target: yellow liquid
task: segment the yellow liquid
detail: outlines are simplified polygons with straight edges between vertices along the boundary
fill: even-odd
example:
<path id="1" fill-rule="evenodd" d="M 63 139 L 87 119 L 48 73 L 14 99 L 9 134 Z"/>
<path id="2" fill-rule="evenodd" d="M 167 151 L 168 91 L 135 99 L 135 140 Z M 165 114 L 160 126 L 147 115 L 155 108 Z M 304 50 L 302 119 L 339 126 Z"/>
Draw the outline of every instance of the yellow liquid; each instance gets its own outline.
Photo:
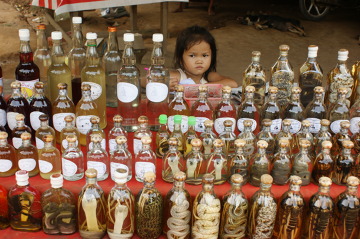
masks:
<path id="1" fill-rule="evenodd" d="M 61 143 L 61 139 L 60 137 L 61 131 L 58 131 L 59 127 L 56 127 L 57 123 L 61 124 L 64 128 L 65 126 L 65 121 L 62 119 L 64 119 L 66 115 L 71 115 L 75 117 L 75 107 L 72 101 L 64 100 L 59 100 L 53 103 L 53 111 L 52 109 L 53 115 L 53 120 L 55 132 L 56 141 L 57 143 Z M 56 118 L 59 116 L 62 116 L 58 119 Z"/>
<path id="2" fill-rule="evenodd" d="M 57 85 L 60 83 L 66 83 L 68 87 L 67 90 L 69 98 L 72 99 L 72 89 L 71 78 L 71 74 L 70 70 L 68 66 L 64 64 L 54 64 L 49 67 L 48 74 L 48 81 L 50 89 L 50 98 L 51 102 L 55 101 L 58 95 L 58 91 Z"/>
<path id="3" fill-rule="evenodd" d="M 40 150 L 39 151 L 39 160 L 40 176 L 44 179 L 50 179 L 51 174 L 60 174 L 61 172 L 61 158 L 59 150 L 52 148 L 48 149 L 44 148 Z M 40 160 L 44 161 L 46 162 L 41 162 Z"/>
<path id="4" fill-rule="evenodd" d="M 78 129 L 80 133 L 79 141 L 81 145 L 85 146 L 86 144 L 86 135 L 88 131 L 91 127 L 91 123 L 90 120 L 91 116 L 97 116 L 101 118 L 99 115 L 98 110 L 93 102 L 93 101 L 88 102 L 84 102 L 82 98 L 77 105 L 76 108 L 76 117 L 77 119 L 76 124 Z M 88 130 L 85 130 L 84 128 L 80 128 L 79 119 L 80 121 L 81 117 L 85 117 L 86 115 L 88 119 L 81 121 L 82 123 L 86 123 L 86 129 L 88 128 Z"/>

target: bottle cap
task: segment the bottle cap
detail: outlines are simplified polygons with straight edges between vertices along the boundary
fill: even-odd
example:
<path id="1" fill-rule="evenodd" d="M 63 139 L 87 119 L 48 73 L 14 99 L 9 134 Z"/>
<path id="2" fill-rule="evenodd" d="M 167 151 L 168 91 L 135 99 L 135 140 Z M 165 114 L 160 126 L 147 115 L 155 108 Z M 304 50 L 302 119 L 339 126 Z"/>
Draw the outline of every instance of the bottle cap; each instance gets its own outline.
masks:
<path id="1" fill-rule="evenodd" d="M 156 34 L 153 34 L 152 38 L 153 42 L 163 42 L 163 34 L 159 33 L 154 33 Z"/>
<path id="2" fill-rule="evenodd" d="M 339 89 L 338 87 L 338 93 L 341 94 L 347 94 L 348 93 L 348 89 L 344 87 L 340 87 Z"/>
<path id="3" fill-rule="evenodd" d="M 75 24 L 82 24 L 82 17 L 72 17 L 72 23 Z"/>
<path id="4" fill-rule="evenodd" d="M 21 83 L 17 81 L 13 81 L 15 82 L 11 82 L 10 86 L 12 89 L 16 89 L 21 88 Z"/>
<path id="5" fill-rule="evenodd" d="M 67 89 L 67 84 L 65 83 L 59 83 L 57 86 L 59 90 L 63 89 Z"/>
<path id="6" fill-rule="evenodd" d="M 120 136 L 117 136 L 115 140 L 116 140 L 116 143 L 120 145 L 123 144 L 127 143 L 127 140 L 126 136 L 122 136 L 124 135 Z"/>
<path id="7" fill-rule="evenodd" d="M 231 120 L 225 120 L 223 124 L 224 124 L 225 127 L 229 127 L 233 126 L 233 121 Z"/>
<path id="8" fill-rule="evenodd" d="M 326 119 L 322 119 L 320 122 L 321 125 L 324 126 L 329 126 L 330 125 L 330 121 Z"/>
<path id="9" fill-rule="evenodd" d="M 117 168 L 114 173 L 114 178 L 116 183 L 120 183 L 123 184 L 127 182 L 128 172 L 128 170 L 123 168 Z"/>
<path id="10" fill-rule="evenodd" d="M 15 175 L 16 179 L 17 185 L 21 186 L 25 186 L 29 184 L 29 176 L 27 171 L 25 170 L 20 170 L 18 171 L 17 171 Z"/>
<path id="11" fill-rule="evenodd" d="M 113 117 L 113 122 L 117 123 L 121 123 L 123 121 L 123 117 L 120 115 L 118 114 Z"/>
<path id="12" fill-rule="evenodd" d="M 346 49 L 340 49 L 338 52 L 338 60 L 341 61 L 346 61 L 348 58 L 349 51 Z"/>
<path id="13" fill-rule="evenodd" d="M 253 51 L 252 53 L 252 57 L 253 61 L 258 61 L 256 62 L 260 61 L 261 52 L 259 51 Z"/>
<path id="14" fill-rule="evenodd" d="M 63 175 L 61 174 L 52 174 L 50 177 L 50 181 L 52 189 L 53 188 L 61 188 L 63 185 Z"/>
<path id="15" fill-rule="evenodd" d="M 1 131 L 0 134 L 0 140 L 7 139 L 8 137 L 8 133 L 6 132 Z"/>
<path id="16" fill-rule="evenodd" d="M 213 143 L 213 146 L 216 147 L 223 147 L 224 143 L 223 140 L 219 139 L 215 139 Z"/>
<path id="17" fill-rule="evenodd" d="M 224 94 L 228 93 L 226 94 L 231 94 L 231 91 L 233 89 L 229 86 L 223 86 L 222 89 L 222 93 Z"/>
<path id="18" fill-rule="evenodd" d="M 172 137 L 168 139 L 168 144 L 173 146 L 177 146 L 178 144 L 178 139 L 174 137 Z"/>
<path id="19" fill-rule="evenodd" d="M 196 138 L 195 138 L 191 140 L 191 145 L 194 147 L 201 147 L 202 145 L 202 141 L 200 139 Z"/>
<path id="20" fill-rule="evenodd" d="M 101 134 L 97 133 L 93 134 L 90 135 L 91 139 L 91 142 L 97 143 L 102 141 L 103 138 L 102 138 Z"/>
<path id="21" fill-rule="evenodd" d="M 184 172 L 180 171 L 179 171 L 175 173 L 173 177 L 175 181 L 177 181 L 182 182 L 186 180 L 186 174 Z"/>
<path id="22" fill-rule="evenodd" d="M 132 33 L 124 33 L 123 38 L 124 42 L 134 42 L 134 34 Z"/>
<path id="23" fill-rule="evenodd" d="M 278 92 L 278 88 L 274 86 L 270 86 L 268 90 L 270 94 L 277 94 Z"/>
<path id="24" fill-rule="evenodd" d="M 27 132 L 25 132 L 21 134 L 21 139 L 24 140 L 30 140 L 31 138 L 31 134 Z"/>
<path id="25" fill-rule="evenodd" d="M 117 28 L 113 26 L 109 26 L 108 28 L 108 32 L 117 32 Z"/>
<path id="26" fill-rule="evenodd" d="M 213 123 L 214 124 L 212 120 L 205 120 L 204 122 L 204 126 L 207 127 L 213 127 Z"/>
<path id="27" fill-rule="evenodd" d="M 248 86 L 245 88 L 245 92 L 248 93 L 254 93 L 255 91 L 255 87 L 253 86 Z"/>
<path id="28" fill-rule="evenodd" d="M 184 92 L 184 86 L 182 85 L 176 85 L 175 87 L 175 91 L 178 92 Z"/>
<path id="29" fill-rule="evenodd" d="M 251 120 L 244 120 L 243 123 L 244 126 L 247 127 L 251 127 L 253 125 L 253 121 Z"/>
<path id="30" fill-rule="evenodd" d="M 302 126 L 305 127 L 310 127 L 312 125 L 310 121 L 308 120 L 303 120 L 301 123 Z"/>
<path id="31" fill-rule="evenodd" d="M 320 86 L 316 86 L 314 89 L 314 92 L 317 93 L 324 93 L 325 92 L 324 88 Z"/>
<path id="32" fill-rule="evenodd" d="M 46 25 L 44 24 L 39 24 L 37 27 L 38 30 L 45 30 L 46 29 Z"/>
<path id="33" fill-rule="evenodd" d="M 29 29 L 19 29 L 19 37 L 21 41 L 30 41 L 30 33 Z"/>
<path id="34" fill-rule="evenodd" d="M 141 116 L 138 118 L 138 122 L 139 124 L 148 123 L 148 117 L 146 116 Z"/>
<path id="35" fill-rule="evenodd" d="M 54 138 L 53 135 L 49 134 L 47 135 L 46 135 L 43 137 L 43 141 L 46 142 L 52 142 Z"/>
<path id="36" fill-rule="evenodd" d="M 204 174 L 202 178 L 202 183 L 205 184 L 213 184 L 215 179 L 215 178 L 213 174 L 206 173 L 208 174 Z"/>
<path id="37" fill-rule="evenodd" d="M 262 121 L 262 125 L 268 127 L 270 127 L 272 124 L 272 120 L 268 119 L 263 119 Z"/>
<path id="38" fill-rule="evenodd" d="M 98 124 L 100 122 L 100 118 L 97 116 L 93 116 L 90 118 L 90 122 L 93 124 Z"/>
<path id="39" fill-rule="evenodd" d="M 85 172 L 85 176 L 88 178 L 97 178 L 97 170 L 93 168 L 88 168 Z"/>
<path id="40" fill-rule="evenodd" d="M 181 124 L 182 118 L 182 116 L 180 115 L 175 115 L 174 118 L 174 123 L 179 124 Z"/>
<path id="41" fill-rule="evenodd" d="M 144 181 L 150 183 L 155 182 L 156 178 L 156 176 L 154 172 L 152 171 L 147 171 L 146 173 L 145 171 L 144 177 Z"/>
<path id="42" fill-rule="evenodd" d="M 282 122 L 283 125 L 286 126 L 290 126 L 291 124 L 291 120 L 289 119 L 284 119 Z"/>
<path id="43" fill-rule="evenodd" d="M 96 40 L 97 38 L 97 34 L 96 33 L 88 32 L 86 35 L 86 39 L 89 40 Z"/>
<path id="44" fill-rule="evenodd" d="M 311 58 L 317 57 L 318 47 L 319 46 L 313 45 L 309 45 L 308 48 L 308 57 Z"/>
<path id="45" fill-rule="evenodd" d="M 347 121 L 341 121 L 340 123 L 340 127 L 343 128 L 347 129 L 350 128 L 350 124 L 351 125 L 349 121 L 345 120 Z"/>
<path id="46" fill-rule="evenodd" d="M 272 184 L 273 182 L 273 177 L 271 175 L 267 174 L 263 174 L 260 179 L 262 184 Z"/>
<path id="47" fill-rule="evenodd" d="M 268 147 L 268 143 L 264 140 L 259 140 L 257 143 L 257 147 L 260 148 L 267 148 Z"/>
<path id="48" fill-rule="evenodd" d="M 66 139 L 69 143 L 73 143 L 77 141 L 77 136 L 75 134 L 71 134 L 67 136 L 66 135 Z"/>
<path id="49" fill-rule="evenodd" d="M 47 114 L 42 114 L 39 116 L 39 120 L 43 122 L 46 121 L 48 121 L 49 118 Z"/>
<path id="50" fill-rule="evenodd" d="M 196 123 L 196 117 L 194 116 L 189 116 L 188 119 L 188 125 L 194 126 Z"/>
<path id="51" fill-rule="evenodd" d="M 243 176 L 239 174 L 233 174 L 230 179 L 232 184 L 241 184 L 243 181 Z"/>
<path id="52" fill-rule="evenodd" d="M 329 141 L 325 141 L 327 140 L 323 141 L 321 144 L 323 149 L 331 149 L 332 145 L 333 144 Z"/>
<path id="53" fill-rule="evenodd" d="M 300 87 L 294 86 L 296 87 L 292 87 L 291 92 L 295 94 L 300 94 L 302 90 L 301 89 Z"/>
<path id="54" fill-rule="evenodd" d="M 151 137 L 147 136 L 143 136 L 141 139 L 142 144 L 150 144 L 152 141 Z"/>
<path id="55" fill-rule="evenodd" d="M 360 182 L 360 181 L 357 177 L 353 176 L 349 176 L 347 179 L 347 186 L 358 186 Z"/>
<path id="56" fill-rule="evenodd" d="M 320 177 L 319 181 L 319 185 L 322 186 L 327 187 L 332 185 L 332 180 L 328 177 L 322 176 L 324 177 Z"/>
<path id="57" fill-rule="evenodd" d="M 244 147 L 246 145 L 246 141 L 243 139 L 236 139 L 234 143 L 236 147 L 240 148 L 238 147 Z"/>
<path id="58" fill-rule="evenodd" d="M 42 82 L 36 82 L 34 85 L 36 89 L 43 89 L 44 87 L 44 83 Z"/>
<path id="59" fill-rule="evenodd" d="M 84 91 L 90 91 L 91 90 L 91 86 L 88 84 L 82 84 L 81 86 L 81 90 Z"/>
<path id="60" fill-rule="evenodd" d="M 64 118 L 65 122 L 73 122 L 74 121 L 74 117 L 72 115 L 68 115 Z"/>
<path id="61" fill-rule="evenodd" d="M 53 40 L 61 40 L 62 38 L 62 32 L 58 31 L 53 31 L 51 34 L 52 41 Z"/>
<path id="62" fill-rule="evenodd" d="M 279 140 L 279 146 L 282 148 L 288 147 L 289 145 L 290 144 L 288 139 L 282 138 Z"/>
<path id="63" fill-rule="evenodd" d="M 282 44 L 284 45 L 280 45 L 279 48 L 280 51 L 289 51 L 290 47 L 288 45 Z"/>
<path id="64" fill-rule="evenodd" d="M 208 92 L 208 86 L 206 85 L 200 85 L 198 89 L 199 89 L 199 92 Z"/>
<path id="65" fill-rule="evenodd" d="M 344 140 L 343 142 L 342 140 L 342 144 L 344 148 L 348 149 L 352 149 L 354 147 L 354 143 L 352 141 L 348 140 Z"/>
<path id="66" fill-rule="evenodd" d="M 163 114 L 162 113 L 159 117 L 159 123 L 162 124 L 166 124 L 167 122 L 167 115 Z"/>
<path id="67" fill-rule="evenodd" d="M 299 143 L 300 146 L 304 148 L 307 148 L 311 146 L 311 145 L 310 141 L 305 139 L 301 139 Z"/>
<path id="68" fill-rule="evenodd" d="M 18 121 L 24 121 L 25 117 L 23 114 L 17 114 L 15 118 L 17 122 Z"/>
<path id="69" fill-rule="evenodd" d="M 300 177 L 296 175 L 291 175 L 289 179 L 291 184 L 296 185 L 301 185 L 302 183 L 301 177 Z"/>

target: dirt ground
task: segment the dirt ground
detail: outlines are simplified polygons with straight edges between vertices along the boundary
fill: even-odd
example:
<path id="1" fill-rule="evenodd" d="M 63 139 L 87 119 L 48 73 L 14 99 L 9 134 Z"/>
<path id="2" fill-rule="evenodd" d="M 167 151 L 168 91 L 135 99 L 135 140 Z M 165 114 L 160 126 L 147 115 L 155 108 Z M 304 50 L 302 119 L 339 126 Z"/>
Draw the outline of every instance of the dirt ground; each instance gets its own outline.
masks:
<path id="1" fill-rule="evenodd" d="M 241 25 L 237 19 L 240 16 L 244 16 L 249 11 L 264 11 L 284 17 L 289 17 L 301 19 L 297 1 L 273 0 L 269 1 L 261 0 L 246 2 L 235 0 L 215 0 L 216 16 L 207 16 L 207 3 L 192 2 L 183 12 L 174 13 L 173 11 L 178 7 L 178 3 L 169 3 L 169 37 L 166 54 L 167 58 L 166 65 L 173 67 L 173 55 L 177 34 L 186 27 L 196 24 L 208 28 L 214 36 L 217 42 L 218 52 L 218 72 L 236 79 L 240 84 L 242 73 L 250 62 L 252 50 L 258 50 L 262 52 L 261 61 L 269 76 L 269 71 L 279 55 L 278 47 L 281 43 L 290 45 L 289 59 L 294 68 L 297 77 L 298 69 L 307 57 L 307 45 L 314 44 L 319 46 L 318 59 L 326 75 L 335 66 L 337 59 L 337 51 L 341 48 L 349 49 L 349 65 L 360 59 L 360 49 L 358 38 L 360 31 L 360 19 L 359 11 L 352 9 L 336 9 L 325 19 L 320 22 L 315 22 L 300 20 L 306 31 L 306 36 L 302 37 L 290 32 L 283 32 L 273 29 L 257 30 L 252 26 Z M 5 86 L 15 78 L 14 73 L 18 60 L 19 41 L 18 36 L 18 29 L 23 28 L 32 29 L 31 36 L 31 45 L 34 52 L 36 48 L 35 26 L 41 22 L 49 24 L 42 16 L 40 10 L 33 10 L 28 6 L 29 0 L 0 0 L 0 7 L 1 16 L 0 23 L 0 60 L 6 85 L 4 86 L 7 92 L 9 88 Z M 140 65 L 141 70 L 150 64 L 150 56 L 152 44 L 150 36 L 154 32 L 158 32 L 160 27 L 160 4 L 138 5 L 138 24 L 139 30 L 143 35 L 145 46 L 148 50 Z M 84 11 L 83 33 L 93 31 L 105 33 L 107 26 L 116 24 L 119 30 L 130 30 L 130 18 L 126 17 L 110 20 L 106 20 L 100 17 L 99 11 Z M 66 31 L 70 31 L 70 20 L 58 22 Z M 53 29 L 50 25 L 47 30 L 49 36 Z M 64 49 L 70 49 L 70 45 L 64 44 Z"/>

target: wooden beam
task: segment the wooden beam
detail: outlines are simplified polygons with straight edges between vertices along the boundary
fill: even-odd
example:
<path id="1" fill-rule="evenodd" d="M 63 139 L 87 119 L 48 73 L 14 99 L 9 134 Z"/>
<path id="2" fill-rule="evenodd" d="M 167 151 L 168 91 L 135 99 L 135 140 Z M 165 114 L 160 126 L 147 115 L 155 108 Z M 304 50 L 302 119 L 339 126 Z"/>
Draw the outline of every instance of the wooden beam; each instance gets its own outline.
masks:
<path id="1" fill-rule="evenodd" d="M 46 18 L 53 27 L 57 30 L 62 32 L 63 37 L 68 44 L 70 45 L 72 44 L 72 40 L 71 39 L 58 23 L 56 23 L 54 19 L 48 12 L 44 11 L 44 14 Z"/>

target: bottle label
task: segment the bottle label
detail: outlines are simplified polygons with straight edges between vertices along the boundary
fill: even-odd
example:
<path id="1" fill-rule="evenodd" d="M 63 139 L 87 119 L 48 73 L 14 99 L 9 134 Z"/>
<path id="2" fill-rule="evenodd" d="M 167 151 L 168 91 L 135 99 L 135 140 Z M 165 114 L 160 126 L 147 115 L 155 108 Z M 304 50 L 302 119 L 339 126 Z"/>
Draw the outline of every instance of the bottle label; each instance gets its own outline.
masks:
<path id="1" fill-rule="evenodd" d="M 9 128 L 12 130 L 16 127 L 16 116 L 20 113 L 14 112 L 8 112 L 7 115 L 7 120 Z"/>
<path id="2" fill-rule="evenodd" d="M 12 140 L 13 145 L 15 149 L 18 149 L 22 144 L 22 139 L 18 137 L 13 137 Z"/>
<path id="3" fill-rule="evenodd" d="M 28 81 L 18 81 L 21 85 L 21 92 L 24 97 L 25 97 L 29 102 L 32 97 L 34 93 L 34 86 L 36 82 L 39 82 L 39 79 L 34 79 L 36 80 Z"/>
<path id="4" fill-rule="evenodd" d="M 138 139 L 134 138 L 133 144 L 134 152 L 135 154 L 139 154 L 138 153 L 142 148 L 142 143 L 140 139 Z"/>
<path id="5" fill-rule="evenodd" d="M 358 125 L 360 121 L 360 117 L 355 117 L 350 120 L 351 127 L 350 125 L 350 130 L 352 133 L 353 134 L 357 133 L 358 131 L 359 133 L 359 125 Z"/>
<path id="6" fill-rule="evenodd" d="M 86 135 L 91 128 L 91 125 L 90 118 L 94 116 L 95 115 L 86 115 L 84 116 L 78 116 L 76 119 L 76 126 L 80 133 Z"/>
<path id="7" fill-rule="evenodd" d="M 115 150 L 116 150 L 117 146 L 116 140 L 114 139 L 110 139 L 109 142 L 109 151 L 111 155 Z"/>
<path id="8" fill-rule="evenodd" d="M 36 142 L 36 145 L 37 149 L 43 149 L 44 147 L 44 141 L 37 137 L 35 138 Z"/>
<path id="9" fill-rule="evenodd" d="M 78 169 L 76 164 L 73 162 L 64 158 L 62 158 L 62 172 L 64 176 L 70 177 L 76 174 L 77 170 Z"/>
<path id="10" fill-rule="evenodd" d="M 125 82 L 119 82 L 117 85 L 117 94 L 118 100 L 124 103 L 129 103 L 133 101 L 138 97 L 139 91 L 137 87 L 133 84 Z"/>
<path id="11" fill-rule="evenodd" d="M 282 119 L 276 119 L 272 120 L 272 125 L 270 126 L 270 130 L 272 134 L 278 134 L 280 132 L 282 123 Z"/>
<path id="12" fill-rule="evenodd" d="M 340 124 L 342 121 L 346 121 L 349 122 L 348 120 L 337 120 L 335 121 L 330 124 L 330 128 L 333 133 L 335 134 L 339 132 L 340 132 L 341 126 L 340 128 Z"/>
<path id="13" fill-rule="evenodd" d="M 205 132 L 205 127 L 204 123 L 206 120 L 210 120 L 208 118 L 204 117 L 196 117 L 195 131 L 198 132 Z"/>
<path id="14" fill-rule="evenodd" d="M 38 111 L 34 111 L 30 113 L 30 120 L 31 126 L 35 132 L 38 128 L 40 128 L 40 123 L 39 116 L 45 113 Z"/>
<path id="15" fill-rule="evenodd" d="M 5 126 L 7 121 L 7 118 L 6 111 L 2 109 L 0 109 L 0 126 Z"/>
<path id="16" fill-rule="evenodd" d="M 21 170 L 25 170 L 29 172 L 30 171 L 34 170 L 36 166 L 36 162 L 35 159 L 29 158 L 23 158 L 25 159 L 21 159 L 18 161 L 18 165 L 20 169 Z"/>
<path id="17" fill-rule="evenodd" d="M 65 149 L 67 149 L 68 145 L 68 141 L 65 139 L 63 140 L 62 141 L 62 147 Z M 76 140 L 75 145 L 78 146 L 78 140 Z"/>
<path id="18" fill-rule="evenodd" d="M 232 132 L 234 132 L 236 125 L 236 120 L 234 118 L 226 117 L 222 117 L 217 119 L 216 119 L 214 123 L 214 127 L 217 133 L 220 134 L 223 132 L 224 132 L 225 128 L 224 125 L 224 121 L 229 120 L 233 121 Z"/>
<path id="19" fill-rule="evenodd" d="M 146 97 L 152 102 L 161 102 L 165 100 L 167 98 L 168 94 L 168 87 L 166 84 L 157 82 L 151 82 L 146 85 Z"/>
<path id="20" fill-rule="evenodd" d="M 1 173 L 9 171 L 12 167 L 12 161 L 7 159 L 0 159 L 0 172 L 3 172 Z"/>
<path id="21" fill-rule="evenodd" d="M 114 178 L 115 170 L 118 169 L 124 169 L 128 171 L 126 172 L 129 172 L 129 168 L 124 164 L 117 163 L 113 162 L 110 163 L 111 171 L 111 177 Z"/>
<path id="22" fill-rule="evenodd" d="M 102 89 L 101 85 L 98 84 L 93 82 L 84 82 L 81 84 L 89 84 L 91 87 L 91 96 L 93 100 L 94 100 L 98 99 L 101 95 L 102 93 Z"/>
<path id="23" fill-rule="evenodd" d="M 101 148 L 106 151 L 106 140 L 104 139 L 102 139 L 101 144 Z M 92 149 L 93 147 L 93 142 L 90 142 L 89 147 L 89 149 Z"/>
<path id="24" fill-rule="evenodd" d="M 188 124 L 188 116 L 184 115 L 182 115 L 181 118 L 181 131 L 184 135 L 188 129 L 189 125 Z M 168 120 L 167 124 L 168 122 L 168 128 L 170 132 L 173 132 L 174 130 L 175 125 L 174 120 L 174 116 L 172 115 L 173 116 L 169 116 Z"/>
<path id="25" fill-rule="evenodd" d="M 66 124 L 65 119 L 65 117 L 69 115 L 75 118 L 75 114 L 73 113 L 58 113 L 53 115 L 53 124 L 56 131 L 61 132 L 63 128 L 64 128 Z"/>
<path id="26" fill-rule="evenodd" d="M 156 173 L 155 170 L 155 165 L 153 163 L 147 162 L 136 162 L 135 167 L 135 173 L 137 178 L 143 179 L 145 173 L 150 171 Z"/>
<path id="27" fill-rule="evenodd" d="M 251 130 L 254 131 L 256 129 L 257 123 L 254 119 L 246 118 L 242 118 L 238 120 L 237 125 L 238 128 L 240 132 L 243 132 L 244 130 L 244 126 L 243 122 L 246 120 L 251 120 L 253 122 Z"/>
<path id="28" fill-rule="evenodd" d="M 290 131 L 290 133 L 295 134 L 299 132 L 301 128 L 301 122 L 297 120 L 293 119 L 288 119 L 291 120 Z"/>
<path id="29" fill-rule="evenodd" d="M 97 175 L 98 178 L 103 177 L 105 175 L 107 168 L 106 169 L 106 164 L 102 162 L 92 161 L 88 161 L 87 164 L 87 169 L 92 168 L 96 169 L 98 174 Z"/>
<path id="30" fill-rule="evenodd" d="M 320 131 L 321 125 L 321 120 L 316 118 L 307 118 L 306 120 L 310 121 L 311 122 L 310 131 L 311 133 L 316 134 Z"/>
<path id="31" fill-rule="evenodd" d="M 44 173 L 48 173 L 53 169 L 53 165 L 52 164 L 48 162 L 43 160 L 39 160 L 39 166 L 40 172 Z"/>

